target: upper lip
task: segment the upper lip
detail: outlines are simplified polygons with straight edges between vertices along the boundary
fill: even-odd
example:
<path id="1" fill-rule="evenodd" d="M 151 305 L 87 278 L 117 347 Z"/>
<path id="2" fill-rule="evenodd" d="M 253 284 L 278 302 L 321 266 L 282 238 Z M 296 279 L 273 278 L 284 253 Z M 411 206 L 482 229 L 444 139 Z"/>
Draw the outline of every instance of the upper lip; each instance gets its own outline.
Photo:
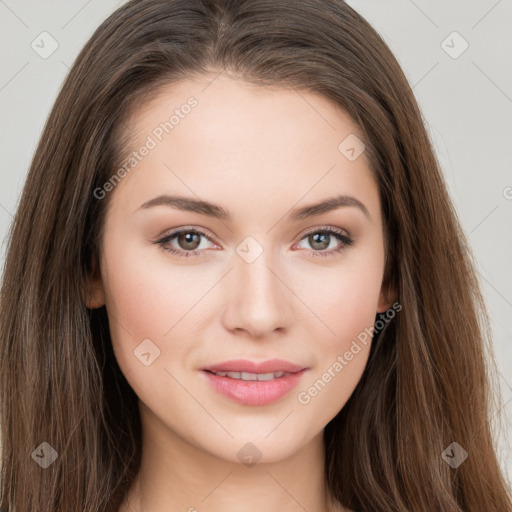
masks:
<path id="1" fill-rule="evenodd" d="M 264 373 L 273 373 L 281 371 L 291 373 L 296 373 L 306 368 L 281 359 L 273 359 L 260 362 L 256 362 L 243 359 L 231 360 L 212 365 L 202 369 L 214 372 L 240 372 L 255 373 L 259 374 Z"/>

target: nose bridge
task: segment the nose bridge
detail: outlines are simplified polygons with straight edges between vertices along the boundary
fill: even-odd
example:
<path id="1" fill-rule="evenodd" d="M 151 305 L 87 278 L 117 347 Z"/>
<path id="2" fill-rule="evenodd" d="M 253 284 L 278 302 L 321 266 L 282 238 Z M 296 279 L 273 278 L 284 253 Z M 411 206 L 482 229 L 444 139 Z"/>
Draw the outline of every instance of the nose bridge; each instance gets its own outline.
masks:
<path id="1" fill-rule="evenodd" d="M 261 336 L 278 328 L 284 328 L 288 326 L 291 319 L 290 302 L 290 292 L 281 281 L 280 268 L 274 253 L 269 249 L 264 250 L 262 245 L 249 237 L 237 246 L 232 277 L 232 289 L 230 295 L 228 321 L 230 329 L 240 328 L 249 331 L 254 335 Z"/>

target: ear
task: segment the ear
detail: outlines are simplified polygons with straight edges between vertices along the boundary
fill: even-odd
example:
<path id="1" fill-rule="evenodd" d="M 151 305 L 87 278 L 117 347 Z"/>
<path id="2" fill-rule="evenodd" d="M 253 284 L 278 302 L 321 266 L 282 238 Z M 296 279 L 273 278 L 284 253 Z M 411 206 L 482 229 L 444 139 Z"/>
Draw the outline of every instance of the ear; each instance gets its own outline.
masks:
<path id="1" fill-rule="evenodd" d="M 93 309 L 98 308 L 105 305 L 105 296 L 101 274 L 99 267 L 93 254 L 91 258 L 91 272 L 84 283 L 83 298 L 85 304 L 88 308 Z"/>
<path id="2" fill-rule="evenodd" d="M 383 313 L 389 309 L 397 300 L 397 294 L 396 290 L 392 284 L 393 283 L 385 282 L 382 285 L 381 290 L 379 296 L 377 311 L 379 313 Z"/>

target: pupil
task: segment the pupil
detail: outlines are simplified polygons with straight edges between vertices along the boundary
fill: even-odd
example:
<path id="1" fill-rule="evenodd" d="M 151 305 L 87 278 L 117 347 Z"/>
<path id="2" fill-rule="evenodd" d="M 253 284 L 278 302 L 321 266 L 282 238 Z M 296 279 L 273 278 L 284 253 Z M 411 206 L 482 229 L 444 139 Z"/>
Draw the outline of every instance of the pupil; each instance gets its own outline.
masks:
<path id="1" fill-rule="evenodd" d="M 197 240 L 193 240 L 194 237 L 199 238 L 197 234 L 188 232 L 189 233 L 182 233 L 179 237 L 180 245 L 184 248 L 189 249 L 193 249 L 197 248 L 198 244 L 197 245 Z"/>
<path id="2" fill-rule="evenodd" d="M 313 247 L 319 249 L 324 249 L 328 247 L 329 243 L 328 244 L 328 239 L 329 235 L 325 233 L 317 233 L 311 236 L 310 237 L 310 242 L 312 246 Z M 317 238 L 322 237 L 324 238 L 324 240 L 319 242 Z M 318 243 L 321 245 L 315 247 L 315 244 L 319 244 Z"/>

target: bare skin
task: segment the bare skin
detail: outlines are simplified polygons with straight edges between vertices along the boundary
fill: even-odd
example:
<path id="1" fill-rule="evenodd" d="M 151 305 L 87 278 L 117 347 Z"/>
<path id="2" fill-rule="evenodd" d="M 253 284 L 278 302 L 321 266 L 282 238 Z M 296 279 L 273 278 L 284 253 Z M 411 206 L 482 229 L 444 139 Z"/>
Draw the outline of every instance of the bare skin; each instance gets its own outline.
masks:
<path id="1" fill-rule="evenodd" d="M 337 358 L 350 350 L 358 335 L 374 325 L 375 315 L 392 307 L 391 293 L 382 286 L 385 252 L 378 187 L 364 152 L 352 162 L 337 147 L 349 134 L 360 134 L 349 116 L 319 95 L 283 89 L 258 87 L 220 74 L 170 85 L 157 99 L 141 106 L 131 120 L 134 151 L 141 147 L 159 125 L 193 95 L 198 104 L 115 186 L 107 216 L 98 276 L 90 284 L 89 308 L 106 304 L 115 355 L 123 373 L 138 396 L 143 433 L 142 467 L 119 512 L 169 512 L 180 511 L 267 512 L 330 511 L 323 471 L 324 458 L 323 429 L 343 407 L 362 376 L 370 350 L 371 337 L 338 373 L 332 370 Z M 298 387 L 272 404 L 242 405 L 212 389 L 201 370 L 207 365 L 242 358 L 258 361 L 279 357 L 307 368 Z M 214 203 L 231 212 L 232 219 L 221 219 L 164 205 L 142 208 L 142 204 L 161 194 L 177 194 Z M 341 194 L 354 197 L 364 205 L 368 214 L 356 206 L 344 206 L 302 219 L 289 219 L 290 210 L 324 201 Z M 179 236 L 167 241 L 164 247 L 197 254 L 178 258 L 156 242 L 180 227 L 190 228 L 189 245 Z M 161 352 L 148 366 L 133 353 L 146 338 Z M 259 460 L 249 467 L 243 463 L 238 452 L 249 443 L 257 448 Z M 254 261 L 248 262 L 236 249 L 251 236 L 250 251 L 263 250 Z M 332 228 L 354 239 L 348 246 L 331 234 L 313 239 L 318 230 Z M 320 378 L 326 385 L 314 395 L 307 392 Z M 194 229 L 205 234 L 196 236 L 197 246 L 190 249 Z M 349 511 L 337 503 L 332 512 Z M 323 375 L 331 369 L 330 380 Z"/>

